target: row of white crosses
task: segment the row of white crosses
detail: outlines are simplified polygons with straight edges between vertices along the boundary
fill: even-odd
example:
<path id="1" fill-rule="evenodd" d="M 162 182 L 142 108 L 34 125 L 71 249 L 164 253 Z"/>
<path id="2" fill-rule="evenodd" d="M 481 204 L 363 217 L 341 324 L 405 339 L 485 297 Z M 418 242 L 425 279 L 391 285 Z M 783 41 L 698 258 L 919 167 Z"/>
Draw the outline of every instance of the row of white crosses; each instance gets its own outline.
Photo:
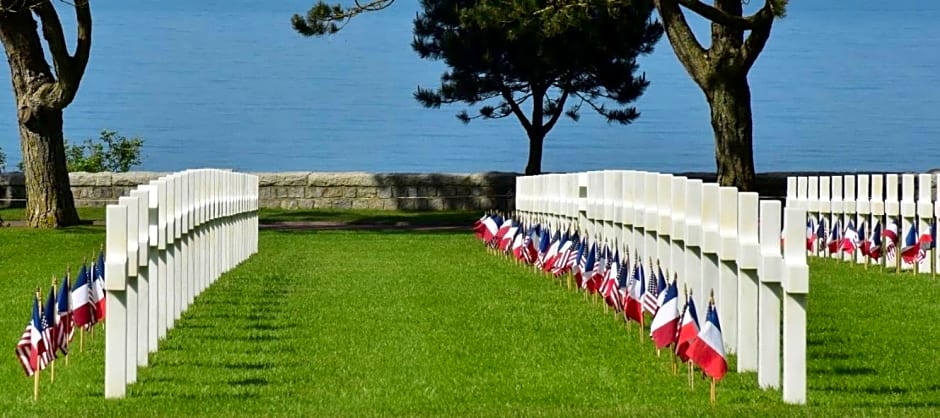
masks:
<path id="1" fill-rule="evenodd" d="M 163 339 L 195 298 L 221 275 L 257 251 L 258 176 L 214 169 L 195 169 L 171 174 L 137 187 L 106 209 L 105 285 L 107 310 L 105 346 L 105 370 L 104 393 L 106 398 L 122 398 L 126 392 L 126 385 L 137 382 L 137 368 L 148 366 L 148 354 L 157 351 L 159 341 Z"/>
<path id="2" fill-rule="evenodd" d="M 589 172 L 518 177 L 516 187 L 516 215 L 520 221 L 548 226 L 554 230 L 572 228 L 592 239 L 638 256 L 645 263 L 650 259 L 657 260 L 668 274 L 677 278 L 679 288 L 688 287 L 692 292 L 703 324 L 709 293 L 714 291 L 727 353 L 736 353 L 738 372 L 757 371 L 760 385 L 765 388 L 779 388 L 781 379 L 781 308 L 783 329 L 783 400 L 789 403 L 806 404 L 806 299 L 808 291 L 808 268 L 806 264 L 805 237 L 806 209 L 791 206 L 786 209 L 784 223 L 781 202 L 774 200 L 760 200 L 759 195 L 695 179 L 653 172 L 604 170 Z M 781 256 L 781 226 L 783 222 L 786 247 Z"/>
<path id="3" fill-rule="evenodd" d="M 939 264 L 936 260 L 937 254 L 926 257 L 917 264 L 900 261 L 900 250 L 909 231 L 916 226 L 918 234 L 929 233 L 930 224 L 935 222 L 940 215 L 940 204 L 935 204 L 936 195 L 934 189 L 938 174 L 864 174 L 856 175 L 787 177 L 787 205 L 805 208 L 814 224 L 825 219 L 829 234 L 834 220 L 840 220 L 843 231 L 850 218 L 857 227 L 864 222 L 868 227 L 866 233 L 869 238 L 876 220 L 881 225 L 882 233 L 888 224 L 887 220 L 891 218 L 899 221 L 897 257 L 902 270 L 916 270 L 922 273 L 936 273 Z M 852 254 L 841 252 L 833 254 L 813 246 L 810 255 L 832 257 L 859 263 L 868 262 L 859 250 Z M 885 263 L 886 256 L 882 255 L 880 262 Z M 899 198 L 899 184 L 901 193 Z"/>

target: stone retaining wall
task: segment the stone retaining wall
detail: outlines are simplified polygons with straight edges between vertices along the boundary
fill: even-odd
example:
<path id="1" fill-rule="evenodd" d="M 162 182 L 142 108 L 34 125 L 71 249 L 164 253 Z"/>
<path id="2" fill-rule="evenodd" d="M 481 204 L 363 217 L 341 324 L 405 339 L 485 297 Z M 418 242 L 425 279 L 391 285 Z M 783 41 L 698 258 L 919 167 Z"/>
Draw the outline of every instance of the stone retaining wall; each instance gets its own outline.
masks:
<path id="1" fill-rule="evenodd" d="M 320 209 L 445 210 L 449 209 L 482 210 L 490 209 L 511 210 L 514 201 L 515 173 L 439 174 L 379 174 L 356 172 L 326 173 L 319 172 L 284 172 L 280 173 L 253 173 L 259 176 L 261 208 Z M 77 206 L 102 206 L 112 203 L 136 186 L 167 174 L 154 172 L 106 173 L 80 173 L 69 173 L 73 194 Z M 0 207 L 22 206 L 25 201 L 24 179 L 21 173 L 0 173 Z"/>
<path id="2" fill-rule="evenodd" d="M 343 208 L 370 209 L 434 210 L 451 209 L 484 210 L 488 209 L 511 210 L 514 203 L 515 177 L 520 174 L 495 172 L 471 174 L 378 174 L 358 172 L 283 172 L 279 173 L 253 173 L 260 176 L 260 190 L 261 206 L 266 208 L 319 209 L 339 209 Z M 101 206 L 116 202 L 118 198 L 137 185 L 157 178 L 166 173 L 148 172 L 131 172 L 127 173 L 70 173 L 70 180 L 77 206 Z M 786 192 L 786 177 L 802 175 L 827 176 L 845 174 L 888 174 L 883 172 L 862 173 L 844 172 L 768 172 L 756 174 L 755 189 L 764 198 L 783 198 Z M 23 206 L 26 197 L 22 173 L 1 173 L 0 178 L 0 207 Z M 715 173 L 688 172 L 675 174 L 710 182 L 716 181 Z"/>

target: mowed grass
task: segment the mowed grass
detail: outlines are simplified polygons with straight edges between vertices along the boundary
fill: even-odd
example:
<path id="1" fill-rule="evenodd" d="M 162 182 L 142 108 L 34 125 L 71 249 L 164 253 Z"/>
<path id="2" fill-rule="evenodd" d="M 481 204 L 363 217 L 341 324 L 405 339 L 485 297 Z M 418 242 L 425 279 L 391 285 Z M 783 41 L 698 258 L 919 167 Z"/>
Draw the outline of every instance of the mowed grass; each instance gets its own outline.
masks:
<path id="1" fill-rule="evenodd" d="M 8 341 L 9 356 L 0 356 L 0 408 L 21 415 L 106 415 L 317 416 L 406 415 L 697 416 L 701 415 L 754 416 L 935 416 L 940 414 L 940 376 L 937 351 L 940 284 L 926 276 L 899 276 L 830 261 L 811 260 L 812 281 L 809 302 L 809 406 L 784 406 L 779 392 L 757 389 L 755 374 L 730 373 L 718 386 L 718 406 L 709 406 L 707 381 L 698 379 L 690 390 L 684 375 L 672 376 L 668 355 L 657 357 L 653 346 L 599 305 L 521 266 L 487 253 L 470 233 L 354 232 L 262 232 L 259 253 L 211 286 L 182 317 L 122 401 L 103 400 L 103 332 L 87 340 L 85 353 L 75 353 L 68 366 L 59 360 L 54 385 L 43 371 L 41 402 L 32 403 L 32 380 L 24 376 L 12 351 L 29 315 L 29 289 L 73 260 L 92 254 L 104 238 L 99 228 L 46 231 L 0 229 L 0 293 L 7 302 L 7 314 L 0 318 L 0 341 Z"/>

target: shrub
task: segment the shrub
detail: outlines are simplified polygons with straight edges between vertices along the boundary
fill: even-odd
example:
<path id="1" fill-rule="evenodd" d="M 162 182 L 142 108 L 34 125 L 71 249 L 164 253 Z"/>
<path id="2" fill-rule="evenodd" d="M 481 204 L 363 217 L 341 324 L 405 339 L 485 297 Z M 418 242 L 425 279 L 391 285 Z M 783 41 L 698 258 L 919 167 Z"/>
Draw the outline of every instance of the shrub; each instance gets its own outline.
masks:
<path id="1" fill-rule="evenodd" d="M 97 141 L 86 139 L 82 144 L 70 144 L 66 139 L 65 147 L 68 171 L 73 172 L 81 171 L 90 172 L 100 172 L 104 171 L 119 172 L 127 172 L 133 167 L 141 164 L 141 149 L 144 141 L 138 137 L 130 138 L 120 135 L 114 131 L 103 130 Z"/>

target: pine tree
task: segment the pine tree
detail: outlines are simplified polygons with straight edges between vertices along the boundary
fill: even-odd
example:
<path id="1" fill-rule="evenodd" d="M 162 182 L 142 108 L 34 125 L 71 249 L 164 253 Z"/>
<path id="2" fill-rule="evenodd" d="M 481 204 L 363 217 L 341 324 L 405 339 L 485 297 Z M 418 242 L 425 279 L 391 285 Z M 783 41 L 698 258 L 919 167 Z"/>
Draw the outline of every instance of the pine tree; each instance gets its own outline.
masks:
<path id="1" fill-rule="evenodd" d="M 414 97 L 427 108 L 437 108 L 444 104 L 465 103 L 471 106 L 480 104 L 472 114 L 465 110 L 458 113 L 458 118 L 465 123 L 477 118 L 492 119 L 514 116 L 520 122 L 529 140 L 529 158 L 524 172 L 529 175 L 541 173 L 542 150 L 546 136 L 563 114 L 577 122 L 582 108 L 586 106 L 612 123 L 629 124 L 640 115 L 630 104 L 642 95 L 649 83 L 643 74 L 637 75 L 637 56 L 651 52 L 663 33 L 662 25 L 650 19 L 654 7 L 651 0 L 617 1 L 598 0 L 573 10 L 556 10 L 548 7 L 551 2 L 540 0 L 519 1 L 421 0 L 422 11 L 415 19 L 413 48 L 422 59 L 445 61 L 449 68 L 442 76 L 440 86 L 433 89 L 419 87 Z M 339 28 L 332 23 L 295 16 L 294 27 L 304 35 L 317 35 L 336 32 Z M 341 8 L 314 8 L 311 13 L 342 12 Z"/>

